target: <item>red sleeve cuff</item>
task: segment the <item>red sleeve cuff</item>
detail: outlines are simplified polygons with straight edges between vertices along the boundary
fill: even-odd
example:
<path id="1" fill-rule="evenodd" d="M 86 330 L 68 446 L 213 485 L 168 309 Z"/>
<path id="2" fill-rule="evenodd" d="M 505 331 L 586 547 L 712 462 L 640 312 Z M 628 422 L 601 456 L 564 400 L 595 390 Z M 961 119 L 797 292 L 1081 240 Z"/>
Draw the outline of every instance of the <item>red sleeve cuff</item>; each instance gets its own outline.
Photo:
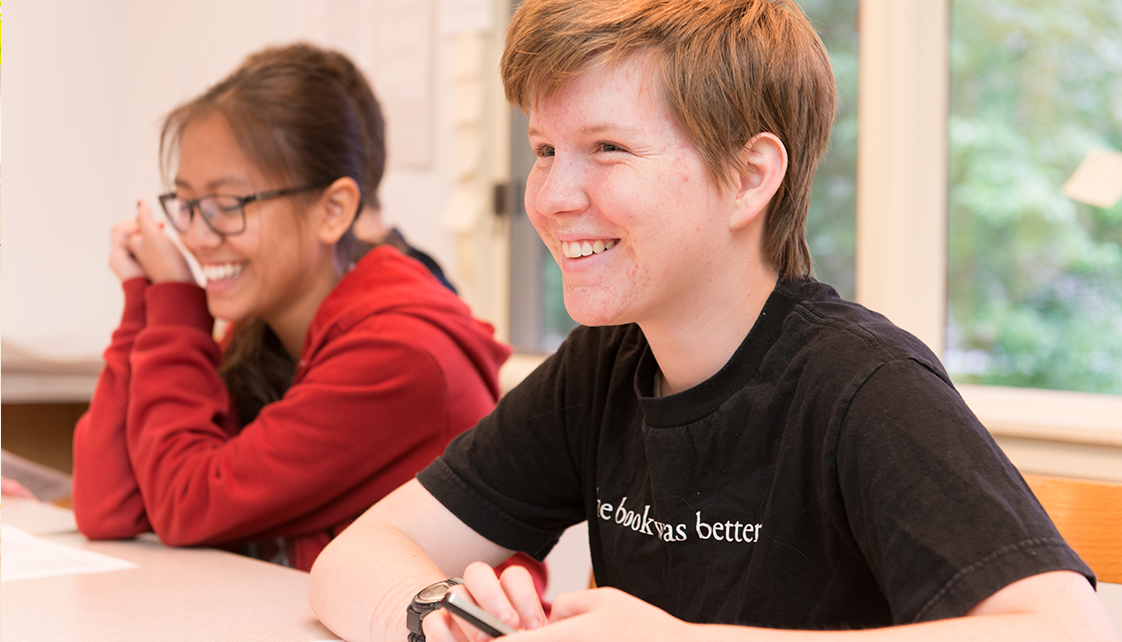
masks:
<path id="1" fill-rule="evenodd" d="M 122 282 L 122 288 L 124 292 L 124 309 L 122 315 L 122 325 L 131 322 L 143 323 L 145 318 L 145 293 L 150 283 L 146 277 L 135 277 Z"/>
<path id="2" fill-rule="evenodd" d="M 205 290 L 194 283 L 172 282 L 165 282 L 151 285 L 145 293 L 147 308 L 147 326 L 166 325 L 188 326 L 202 330 L 208 333 L 212 332 L 214 321 L 207 308 Z"/>

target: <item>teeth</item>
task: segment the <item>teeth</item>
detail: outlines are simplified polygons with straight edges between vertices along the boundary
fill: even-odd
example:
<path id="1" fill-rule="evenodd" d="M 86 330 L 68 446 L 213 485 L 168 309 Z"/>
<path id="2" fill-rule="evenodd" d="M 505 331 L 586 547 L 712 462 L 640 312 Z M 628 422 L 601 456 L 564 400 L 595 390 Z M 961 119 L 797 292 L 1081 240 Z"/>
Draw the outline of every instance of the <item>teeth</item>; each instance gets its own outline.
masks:
<path id="1" fill-rule="evenodd" d="M 576 241 L 569 243 L 562 242 L 561 247 L 562 255 L 567 258 L 579 258 L 601 253 L 615 246 L 618 242 L 614 240 L 605 242 L 601 240 L 589 241 Z"/>
<path id="2" fill-rule="evenodd" d="M 233 278 L 239 275 L 245 267 L 245 263 L 227 263 L 223 264 L 209 264 L 201 266 L 204 275 L 208 281 L 216 281 Z"/>

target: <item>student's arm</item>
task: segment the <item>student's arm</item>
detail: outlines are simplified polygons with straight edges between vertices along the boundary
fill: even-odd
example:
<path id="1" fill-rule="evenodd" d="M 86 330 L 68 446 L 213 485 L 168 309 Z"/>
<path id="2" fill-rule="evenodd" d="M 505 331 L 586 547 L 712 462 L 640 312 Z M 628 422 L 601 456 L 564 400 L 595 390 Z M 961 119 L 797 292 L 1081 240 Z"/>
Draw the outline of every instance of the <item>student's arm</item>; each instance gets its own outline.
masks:
<path id="1" fill-rule="evenodd" d="M 72 503 L 78 528 L 91 539 L 122 539 L 151 530 L 144 505 L 128 454 L 125 427 L 131 369 L 129 361 L 136 335 L 145 325 L 145 293 L 149 285 L 146 273 L 128 250 L 129 239 L 137 232 L 136 220 L 127 220 L 112 229 L 109 266 L 122 282 L 125 304 L 120 324 L 113 334 L 110 345 L 103 354 L 104 363 L 88 410 L 76 424 L 73 445 L 74 460 L 72 486 Z"/>
<path id="2" fill-rule="evenodd" d="M 844 640 L 866 640 L 870 642 L 944 642 L 948 640 L 1025 641 L 1070 640 L 1116 642 L 1119 638 L 1089 583 L 1079 574 L 1067 570 L 1033 576 L 1013 583 L 979 603 L 967 616 L 918 624 L 863 631 L 822 632 L 818 631 L 784 631 L 731 626 L 687 624 L 635 598 L 611 589 L 599 589 L 562 595 L 554 602 L 550 624 L 539 631 L 520 634 L 522 642 L 574 641 L 603 639 L 644 641 L 667 640 L 786 642 Z"/>
<path id="3" fill-rule="evenodd" d="M 971 640 L 1003 641 L 1066 640 L 1117 642 L 1119 638 L 1087 579 L 1074 572 L 1062 571 L 1040 574 L 1010 584 L 974 607 L 967 616 L 919 624 L 862 631 L 792 631 L 721 625 L 690 624 L 673 617 L 662 610 L 615 589 L 603 588 L 563 594 L 555 600 L 548 626 L 535 627 L 533 610 L 524 607 L 525 585 L 495 578 L 488 565 L 474 564 L 463 574 L 476 602 L 508 622 L 513 614 L 494 604 L 519 605 L 524 624 L 518 638 L 524 642 L 564 642 L 607 639 L 646 642 L 664 640 L 710 642 L 730 641 L 777 642 L 867 640 L 871 642 Z M 404 639 L 406 607 L 419 589 L 460 572 L 474 559 L 494 564 L 510 552 L 484 539 L 457 519 L 414 480 L 379 502 L 326 548 L 311 571 L 310 600 L 313 611 L 330 630 L 351 642 Z M 455 620 L 440 610 L 424 620 L 428 642 L 452 642 L 458 639 L 449 629 Z"/>
<path id="4" fill-rule="evenodd" d="M 461 522 L 414 479 L 385 497 L 331 542 L 315 561 L 310 577 L 310 605 L 323 623 L 339 636 L 352 642 L 371 640 L 404 640 L 407 636 L 405 610 L 419 590 L 442 579 L 463 575 L 468 564 L 479 560 L 495 566 L 513 553 L 489 541 Z M 499 583 L 492 572 L 489 580 Z M 529 590 L 537 601 L 531 582 Z"/>
<path id="5" fill-rule="evenodd" d="M 149 283 L 146 278 L 137 277 L 124 282 L 125 307 L 121 324 L 114 333 L 110 345 L 103 354 L 104 364 L 88 409 L 75 426 L 73 445 L 72 504 L 77 524 L 81 532 L 91 539 L 124 539 L 151 530 L 144 504 L 128 453 L 126 430 L 126 421 L 131 375 L 130 356 L 137 333 L 143 328 L 145 312 L 144 296 Z"/>
<path id="6" fill-rule="evenodd" d="M 221 353 L 210 336 L 202 289 L 186 284 L 163 283 L 150 287 L 148 325 L 138 338 L 132 359 L 133 375 L 127 432 L 129 454 L 155 532 L 169 545 L 205 545 L 322 531 L 347 521 L 408 480 L 440 453 L 458 425 L 445 391 L 446 378 L 460 373 L 443 370 L 432 354 L 408 337 L 426 332 L 425 323 L 402 315 L 373 315 L 332 340 L 312 357 L 282 399 L 267 405 L 254 420 L 234 435 L 227 429 L 228 395 L 217 370 Z"/>

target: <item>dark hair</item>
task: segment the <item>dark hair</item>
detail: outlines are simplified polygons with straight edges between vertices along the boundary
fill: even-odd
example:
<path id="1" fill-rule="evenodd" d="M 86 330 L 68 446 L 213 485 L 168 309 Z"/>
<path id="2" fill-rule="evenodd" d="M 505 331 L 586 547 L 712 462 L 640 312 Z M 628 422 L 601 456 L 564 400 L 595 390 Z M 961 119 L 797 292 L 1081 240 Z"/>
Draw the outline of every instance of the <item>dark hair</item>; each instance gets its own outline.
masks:
<path id="1" fill-rule="evenodd" d="M 500 70 L 508 101 L 526 111 L 593 65 L 614 63 L 633 56 L 648 56 L 656 65 L 664 101 L 707 165 L 715 184 L 727 182 L 731 170 L 738 168 L 740 150 L 754 135 L 768 131 L 781 139 L 789 154 L 788 170 L 765 218 L 763 258 L 784 279 L 802 279 L 812 276 L 811 258 L 804 233 L 813 176 L 827 146 L 835 112 L 836 90 L 829 54 L 803 13 L 791 0 L 555 0 L 524 0 L 509 24 Z"/>
<path id="2" fill-rule="evenodd" d="M 365 77 L 345 55 L 304 43 L 266 48 L 247 57 L 235 71 L 199 96 L 175 108 L 165 119 L 160 140 L 161 165 L 165 178 L 170 176 L 184 130 L 190 123 L 215 114 L 225 117 L 241 150 L 260 172 L 268 176 L 284 180 L 287 184 L 326 187 L 344 176 L 355 180 L 361 191 L 360 212 L 364 203 L 377 207 L 377 191 L 385 166 L 384 122 L 376 99 Z M 238 320 L 219 370 L 236 401 L 242 423 L 252 421 L 264 405 L 280 398 L 291 384 L 296 365 L 263 319 Z M 336 261 L 346 267 L 359 259 L 370 247 L 354 236 L 353 227 L 336 243 Z"/>

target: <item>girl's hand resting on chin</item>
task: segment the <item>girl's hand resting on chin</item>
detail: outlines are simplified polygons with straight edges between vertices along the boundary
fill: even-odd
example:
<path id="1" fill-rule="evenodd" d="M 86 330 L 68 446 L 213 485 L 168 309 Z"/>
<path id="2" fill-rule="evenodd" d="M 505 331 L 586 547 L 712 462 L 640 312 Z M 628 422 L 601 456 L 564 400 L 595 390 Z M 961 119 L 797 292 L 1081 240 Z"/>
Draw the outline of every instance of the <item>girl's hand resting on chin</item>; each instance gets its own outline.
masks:
<path id="1" fill-rule="evenodd" d="M 195 282 L 187 261 L 173 241 L 162 233 L 164 224 L 155 220 L 147 203 L 142 200 L 138 202 L 137 218 L 123 221 L 113 227 L 109 264 L 114 273 L 123 281 L 138 277 L 146 277 L 154 283 L 167 282 Z"/>

